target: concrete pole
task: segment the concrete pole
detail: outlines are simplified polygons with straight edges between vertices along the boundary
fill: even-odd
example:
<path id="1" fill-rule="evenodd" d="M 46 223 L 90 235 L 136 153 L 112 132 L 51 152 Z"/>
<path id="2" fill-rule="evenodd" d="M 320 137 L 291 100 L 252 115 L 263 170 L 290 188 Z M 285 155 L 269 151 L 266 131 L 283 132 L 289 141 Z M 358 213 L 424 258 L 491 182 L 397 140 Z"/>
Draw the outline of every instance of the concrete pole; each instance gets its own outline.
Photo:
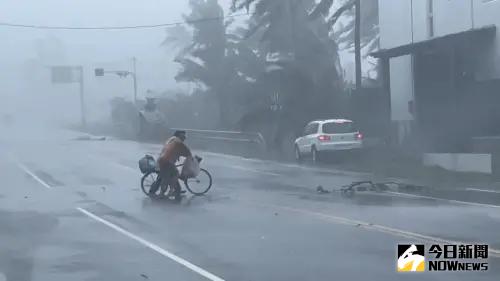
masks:
<path id="1" fill-rule="evenodd" d="M 83 66 L 78 66 L 79 74 L 80 97 L 81 117 L 81 121 L 82 127 L 86 128 L 86 111 L 85 107 L 84 90 L 84 83 Z"/>
<path id="2" fill-rule="evenodd" d="M 362 80 L 361 82 L 362 77 L 361 72 L 361 44 L 360 39 L 361 17 L 360 8 L 361 10 L 360 0 L 355 0 L 355 55 L 355 62 L 356 90 L 360 90 L 362 85 Z"/>
<path id="3" fill-rule="evenodd" d="M 134 91 L 134 103 L 137 104 L 137 80 L 136 73 L 137 75 L 136 64 L 136 59 L 137 58 L 133 57 L 133 75 Z"/>

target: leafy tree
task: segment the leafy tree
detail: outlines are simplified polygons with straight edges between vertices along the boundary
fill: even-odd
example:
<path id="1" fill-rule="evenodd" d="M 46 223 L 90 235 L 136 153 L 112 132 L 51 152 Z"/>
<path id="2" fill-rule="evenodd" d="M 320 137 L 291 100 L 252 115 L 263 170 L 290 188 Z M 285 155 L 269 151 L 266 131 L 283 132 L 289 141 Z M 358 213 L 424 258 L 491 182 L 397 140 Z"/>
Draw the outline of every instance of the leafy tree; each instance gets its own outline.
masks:
<path id="1" fill-rule="evenodd" d="M 354 47 L 355 10 L 354 8 L 355 0 L 320 0 L 315 6 L 310 15 L 310 19 L 323 18 L 327 21 L 328 27 L 331 32 L 331 36 L 339 45 L 339 49 L 353 51 Z M 368 53 L 375 51 L 379 45 L 378 12 L 378 0 L 365 0 L 361 2 L 360 20 L 361 26 L 360 34 L 361 36 L 361 44 L 363 59 L 368 60 Z M 363 69 L 364 72 L 376 71 L 377 64 L 369 61 L 370 69 Z"/>
<path id="2" fill-rule="evenodd" d="M 185 20 L 193 28 L 192 43 L 185 48 L 175 60 L 182 66 L 182 70 L 176 75 L 176 80 L 189 82 L 202 83 L 212 90 L 217 89 L 220 78 L 220 63 L 224 57 L 225 41 L 225 34 L 223 20 L 223 11 L 216 0 L 190 0 L 191 13 L 184 16 Z M 212 19 L 209 21 L 199 21 L 208 18 Z"/>
<path id="3" fill-rule="evenodd" d="M 186 45 L 179 52 L 174 60 L 181 65 L 181 69 L 175 77 L 176 81 L 195 83 L 209 95 L 220 102 L 224 101 L 224 91 L 223 82 L 226 79 L 225 74 L 224 63 L 226 39 L 225 35 L 224 14 L 222 9 L 217 0 L 190 0 L 189 5 L 191 9 L 190 14 L 184 15 L 184 19 L 193 30 L 192 34 L 187 35 L 187 30 L 183 27 L 178 27 L 167 30 L 167 37 L 164 42 L 164 45 L 173 45 L 178 48 L 183 45 Z M 221 121 L 223 120 L 224 106 L 220 104 Z"/>
<path id="4" fill-rule="evenodd" d="M 186 50 L 186 47 L 191 45 L 192 40 L 192 36 L 191 34 L 184 25 L 179 24 L 172 27 L 166 28 L 166 37 L 160 45 L 171 48 L 175 50 Z"/>
<path id="5" fill-rule="evenodd" d="M 282 110 L 274 114 L 275 122 L 271 119 L 270 123 L 277 124 L 273 134 L 278 138 L 286 134 L 283 130 L 288 131 L 292 130 L 297 131 L 308 119 L 330 117 L 339 114 L 342 107 L 340 101 L 343 85 L 336 43 L 328 35 L 328 29 L 323 18 L 311 19 L 308 12 L 314 7 L 315 1 L 295 0 L 233 0 L 233 11 L 242 10 L 252 11 L 246 38 L 258 37 L 259 42 L 258 51 L 265 56 L 267 65 L 266 74 L 262 79 L 269 96 L 273 97 L 277 92 Z"/>
<path id="6" fill-rule="evenodd" d="M 198 91 L 204 92 L 219 104 L 219 127 L 232 127 L 241 115 L 255 107 L 261 99 L 254 94 L 257 87 L 256 82 L 265 69 L 262 57 L 250 47 L 249 40 L 243 37 L 245 28 L 238 28 L 231 33 L 227 33 L 228 27 L 232 24 L 232 20 L 224 21 L 224 15 L 222 9 L 216 0 L 191 0 L 189 4 L 191 9 L 190 14 L 186 15 L 185 19 L 193 30 L 192 35 L 185 27 L 177 26 L 167 30 L 167 36 L 163 43 L 164 46 L 172 47 L 178 51 L 175 61 L 181 65 L 181 69 L 175 77 L 177 81 L 196 83 L 199 87 Z"/>

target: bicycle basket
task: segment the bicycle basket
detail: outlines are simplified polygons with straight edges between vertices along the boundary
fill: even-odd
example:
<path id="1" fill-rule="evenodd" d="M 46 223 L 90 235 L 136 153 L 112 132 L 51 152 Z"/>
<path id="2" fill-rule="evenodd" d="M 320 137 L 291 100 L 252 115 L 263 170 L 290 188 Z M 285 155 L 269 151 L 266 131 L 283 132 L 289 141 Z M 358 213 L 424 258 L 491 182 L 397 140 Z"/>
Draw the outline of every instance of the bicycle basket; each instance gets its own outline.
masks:
<path id="1" fill-rule="evenodd" d="M 142 173 L 145 174 L 156 170 L 156 163 L 155 158 L 149 155 L 145 155 L 144 157 L 139 160 L 139 168 Z"/>

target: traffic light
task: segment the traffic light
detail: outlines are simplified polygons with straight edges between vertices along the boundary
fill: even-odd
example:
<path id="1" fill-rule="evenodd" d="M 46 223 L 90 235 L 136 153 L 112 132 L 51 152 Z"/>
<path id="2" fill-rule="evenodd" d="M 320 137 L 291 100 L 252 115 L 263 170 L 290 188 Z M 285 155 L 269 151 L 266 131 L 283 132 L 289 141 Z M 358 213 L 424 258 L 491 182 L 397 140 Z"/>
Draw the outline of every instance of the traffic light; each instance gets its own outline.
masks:
<path id="1" fill-rule="evenodd" d="M 128 76 L 130 73 L 129 71 L 116 71 L 113 73 L 116 73 L 120 78 L 124 78 Z"/>
<path id="2" fill-rule="evenodd" d="M 95 71 L 95 76 L 104 76 L 104 69 L 102 68 L 96 68 Z"/>

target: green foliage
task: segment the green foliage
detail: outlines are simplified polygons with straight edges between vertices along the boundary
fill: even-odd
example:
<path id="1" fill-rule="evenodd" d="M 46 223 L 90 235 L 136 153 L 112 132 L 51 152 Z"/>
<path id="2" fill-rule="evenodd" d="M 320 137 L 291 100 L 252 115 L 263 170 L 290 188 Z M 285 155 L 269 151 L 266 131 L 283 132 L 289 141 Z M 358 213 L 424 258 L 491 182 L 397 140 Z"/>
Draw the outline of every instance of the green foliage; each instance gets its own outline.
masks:
<path id="1" fill-rule="evenodd" d="M 233 0 L 233 10 L 245 9 L 252 12 L 248 32 L 246 38 L 258 37 L 259 45 L 259 51 L 265 55 L 268 68 L 266 86 L 270 93 L 279 92 L 284 111 L 289 111 L 295 114 L 303 114 L 305 118 L 310 118 L 310 115 L 336 115 L 335 104 L 336 96 L 340 95 L 342 90 L 342 79 L 336 43 L 329 37 L 326 22 L 322 19 L 311 20 L 309 12 L 314 6 L 315 1 L 293 0 Z"/>
<path id="2" fill-rule="evenodd" d="M 271 139 L 282 134 L 283 130 L 296 131 L 309 119 L 334 117 L 342 114 L 343 104 L 343 80 L 339 60 L 337 43 L 330 37 L 332 20 L 321 15 L 329 9 L 329 3 L 321 4 L 323 8 L 318 9 L 314 0 L 233 0 L 233 11 L 249 11 L 249 16 L 244 25 L 234 28 L 231 21 L 224 21 L 222 9 L 216 0 L 189 0 L 191 11 L 185 18 L 193 31 L 191 40 L 184 42 L 184 48 L 180 49 L 176 60 L 182 68 L 175 78 L 179 81 L 192 82 L 201 85 L 197 98 L 201 95 L 216 100 L 220 117 L 219 128 L 251 128 L 255 130 L 268 131 Z M 178 46 L 185 36 L 185 30 L 176 27 L 169 32 L 164 44 Z M 281 110 L 275 112 L 271 111 L 272 98 L 278 96 Z M 337 18 L 350 9 L 346 8 L 336 14 Z M 212 19 L 205 21 L 192 22 L 199 19 Z"/>
<path id="3" fill-rule="evenodd" d="M 333 32 L 332 36 L 343 49 L 350 49 L 354 48 L 354 25 L 355 11 L 354 6 L 355 2 L 352 0 L 321 0 L 314 8 L 310 15 L 311 18 L 315 18 L 322 17 L 326 19 L 328 24 L 328 28 Z M 378 0 L 365 0 L 361 2 L 361 31 L 361 44 L 362 48 L 366 47 L 367 49 L 366 53 L 373 51 L 378 47 L 378 40 L 379 36 L 378 25 Z M 344 19 L 342 23 L 336 24 L 341 17 Z M 335 12 L 331 13 L 335 8 L 333 7 L 338 7 Z"/>

